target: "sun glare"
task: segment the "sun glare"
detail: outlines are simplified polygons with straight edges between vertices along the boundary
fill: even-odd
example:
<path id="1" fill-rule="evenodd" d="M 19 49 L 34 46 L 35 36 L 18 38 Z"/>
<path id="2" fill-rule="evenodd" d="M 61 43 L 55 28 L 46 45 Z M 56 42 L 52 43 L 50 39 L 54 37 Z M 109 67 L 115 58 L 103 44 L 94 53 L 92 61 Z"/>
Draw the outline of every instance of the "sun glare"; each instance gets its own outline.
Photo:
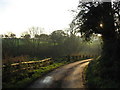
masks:
<path id="1" fill-rule="evenodd" d="M 103 24 L 100 24 L 100 27 L 103 28 Z"/>

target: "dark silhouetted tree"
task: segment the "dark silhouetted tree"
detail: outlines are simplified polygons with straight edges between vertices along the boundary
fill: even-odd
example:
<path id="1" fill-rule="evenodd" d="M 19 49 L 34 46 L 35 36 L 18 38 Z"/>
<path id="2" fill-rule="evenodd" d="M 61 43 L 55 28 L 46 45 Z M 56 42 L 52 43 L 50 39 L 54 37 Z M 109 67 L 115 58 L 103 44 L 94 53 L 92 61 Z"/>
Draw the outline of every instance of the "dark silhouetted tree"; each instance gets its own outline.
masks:
<path id="1" fill-rule="evenodd" d="M 91 35 L 96 34 L 101 34 L 102 36 L 103 44 L 103 48 L 102 55 L 100 61 L 99 61 L 101 65 L 101 69 L 104 71 L 103 69 L 107 68 L 111 68 L 111 66 L 114 66 L 114 69 L 110 69 L 112 70 L 107 72 L 109 73 L 114 72 L 114 74 L 108 75 L 109 74 L 103 75 L 103 74 L 101 75 L 109 78 L 112 77 L 116 78 L 118 74 L 119 70 L 117 71 L 118 68 L 115 67 L 120 65 L 120 55 L 117 53 L 120 53 L 120 44 L 119 46 L 120 41 L 119 32 L 120 31 L 119 24 L 120 26 L 119 21 L 120 23 L 119 17 L 120 11 L 119 13 L 120 7 L 120 2 L 114 3 L 111 2 L 111 0 L 108 1 L 110 2 L 85 2 L 87 3 L 80 2 L 78 7 L 80 7 L 80 11 L 76 17 L 73 21 L 74 29 L 79 29 L 80 34 L 86 38 L 86 40 L 90 40 Z M 105 69 L 105 71 L 104 74 L 106 71 Z"/>

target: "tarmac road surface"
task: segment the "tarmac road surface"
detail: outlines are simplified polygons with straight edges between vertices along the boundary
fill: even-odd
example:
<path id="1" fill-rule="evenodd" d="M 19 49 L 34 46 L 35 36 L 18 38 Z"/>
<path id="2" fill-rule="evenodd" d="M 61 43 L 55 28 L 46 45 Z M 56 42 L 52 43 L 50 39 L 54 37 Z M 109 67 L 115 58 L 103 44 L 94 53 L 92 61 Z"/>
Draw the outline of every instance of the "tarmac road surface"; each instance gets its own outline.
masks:
<path id="1" fill-rule="evenodd" d="M 65 65 L 59 68 L 58 68 L 44 76 L 45 77 L 40 78 L 34 82 L 29 86 L 26 88 L 85 88 L 83 76 L 83 73 L 85 66 L 89 64 L 89 61 L 93 60 L 91 59 L 87 59 L 85 60 L 79 61 Z"/>

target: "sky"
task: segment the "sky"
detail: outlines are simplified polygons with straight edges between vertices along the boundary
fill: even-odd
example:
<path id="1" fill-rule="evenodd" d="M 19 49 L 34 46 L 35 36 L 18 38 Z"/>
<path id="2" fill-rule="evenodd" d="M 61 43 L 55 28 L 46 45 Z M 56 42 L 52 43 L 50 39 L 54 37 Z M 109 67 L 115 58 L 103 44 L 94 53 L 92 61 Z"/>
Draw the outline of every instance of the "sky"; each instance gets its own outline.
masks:
<path id="1" fill-rule="evenodd" d="M 55 30 L 58 30 L 68 28 L 72 20 L 74 15 L 70 10 L 76 10 L 78 5 L 79 0 L 0 0 L 0 34 L 4 34 L 8 32 L 12 32 L 16 34 L 18 36 L 23 32 L 29 30 L 27 29 L 33 26 L 36 27 L 40 27 L 45 29 L 44 32 L 48 34 Z"/>

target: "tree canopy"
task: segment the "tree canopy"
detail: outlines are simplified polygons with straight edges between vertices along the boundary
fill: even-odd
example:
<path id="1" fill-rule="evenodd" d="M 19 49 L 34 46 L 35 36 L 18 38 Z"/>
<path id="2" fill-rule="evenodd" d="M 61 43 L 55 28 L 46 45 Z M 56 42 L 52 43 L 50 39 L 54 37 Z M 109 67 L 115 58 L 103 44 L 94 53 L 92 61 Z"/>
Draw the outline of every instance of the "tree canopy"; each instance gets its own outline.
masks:
<path id="1" fill-rule="evenodd" d="M 118 86 L 120 82 L 119 83 L 118 77 L 120 70 L 120 54 L 119 56 L 120 50 L 120 1 L 116 2 L 113 2 L 110 0 L 110 2 L 79 2 L 78 8 L 79 6 L 80 10 L 80 11 L 76 17 L 72 22 L 74 25 L 74 30 L 76 30 L 81 33 L 81 35 L 85 37 L 87 39 L 85 40 L 90 40 L 91 36 L 91 35 L 96 34 L 101 34 L 102 40 L 103 40 L 102 49 L 101 57 L 95 62 L 93 67 L 94 69 L 94 66 L 97 66 L 95 70 L 100 72 L 97 72 L 97 77 L 94 71 L 93 70 L 92 74 L 94 73 L 95 78 L 98 77 L 104 80 L 112 80 L 117 83 Z"/>
<path id="2" fill-rule="evenodd" d="M 74 30 L 77 30 L 82 33 L 81 34 L 87 38 L 90 38 L 91 34 L 102 34 L 102 36 L 109 37 L 113 37 L 113 34 L 115 37 L 116 33 L 118 35 L 120 31 L 119 24 L 120 26 L 120 2 L 112 2 L 114 3 L 108 2 L 86 2 L 82 3 L 84 2 L 79 2 L 78 8 L 80 8 L 80 11 L 76 17 L 73 21 L 72 23 L 74 24 Z"/>

